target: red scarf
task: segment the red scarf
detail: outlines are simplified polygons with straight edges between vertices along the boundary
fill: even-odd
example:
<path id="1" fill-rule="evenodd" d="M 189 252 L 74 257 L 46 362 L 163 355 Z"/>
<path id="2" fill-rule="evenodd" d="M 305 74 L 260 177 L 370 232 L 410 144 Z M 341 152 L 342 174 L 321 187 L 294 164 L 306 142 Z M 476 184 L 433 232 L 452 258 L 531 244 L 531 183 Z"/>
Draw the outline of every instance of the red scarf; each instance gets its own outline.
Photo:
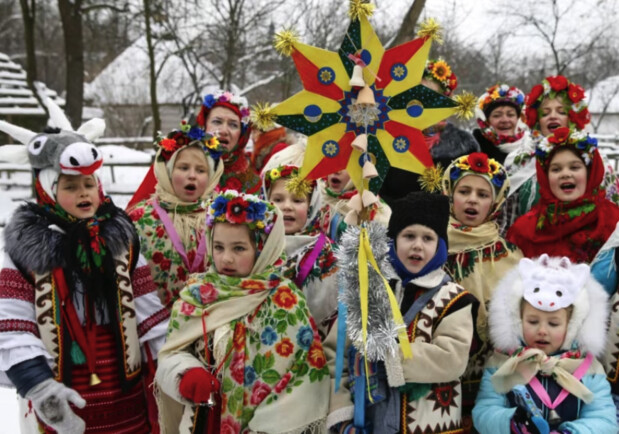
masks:
<path id="1" fill-rule="evenodd" d="M 579 263 L 590 263 L 614 230 L 619 218 L 619 207 L 605 198 L 605 191 L 601 186 L 604 174 L 603 162 L 598 151 L 596 150 L 589 168 L 586 191 L 579 199 L 569 202 L 559 201 L 551 192 L 547 174 L 538 159 L 536 165 L 537 175 L 541 196 L 539 203 L 514 223 L 507 234 L 507 240 L 517 245 L 526 257 L 536 257 L 544 253 L 553 256 L 567 256 L 571 261 Z"/>

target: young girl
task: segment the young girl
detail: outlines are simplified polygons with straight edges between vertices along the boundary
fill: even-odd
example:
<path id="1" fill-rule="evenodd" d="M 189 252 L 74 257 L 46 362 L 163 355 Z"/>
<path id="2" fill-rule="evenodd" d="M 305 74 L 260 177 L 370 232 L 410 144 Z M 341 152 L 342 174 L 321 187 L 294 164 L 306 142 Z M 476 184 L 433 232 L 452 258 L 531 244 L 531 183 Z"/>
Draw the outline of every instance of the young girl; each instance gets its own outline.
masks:
<path id="1" fill-rule="evenodd" d="M 590 277 L 589 268 L 586 264 L 573 265 L 568 258 L 553 258 L 543 255 L 535 261 L 525 258 L 501 281 L 490 304 L 489 319 L 491 338 L 496 351 L 488 363 L 473 413 L 475 427 L 482 433 L 549 433 L 616 433 L 618 428 L 615 418 L 616 409 L 610 396 L 610 388 L 601 364 L 596 358 L 603 353 L 608 309 L 606 292 Z"/>
<path id="2" fill-rule="evenodd" d="M 271 204 L 250 195 L 227 191 L 210 202 L 207 219 L 209 251 L 212 260 L 209 272 L 192 275 L 174 306 L 166 343 L 160 353 L 156 381 L 162 393 L 160 409 L 164 429 L 173 432 L 227 433 L 252 432 L 284 433 L 295 432 L 319 432 L 324 425 L 328 402 L 329 376 L 319 336 L 303 295 L 291 281 L 281 277 L 281 257 L 284 247 L 284 223 L 281 213 Z M 173 414 L 177 409 L 183 414 L 179 425 Z"/>
<path id="3" fill-rule="evenodd" d="M 327 423 L 341 432 L 406 433 L 428 432 L 439 433 L 461 433 L 461 395 L 460 378 L 466 366 L 473 333 L 475 298 L 461 287 L 453 282 L 442 268 L 447 258 L 447 228 L 449 213 L 448 199 L 441 195 L 422 192 L 414 192 L 394 203 L 387 235 L 382 225 L 370 223 L 368 230 L 376 260 L 386 278 L 396 276 L 390 281 L 407 329 L 408 341 L 413 358 L 404 358 L 395 341 L 397 333 L 390 330 L 392 322 L 388 301 L 381 303 L 374 297 L 379 288 L 371 288 L 367 334 L 367 362 L 357 348 L 363 348 L 360 319 L 358 266 L 355 261 L 359 245 L 351 242 L 359 237 L 359 229 L 353 226 L 344 234 L 338 257 L 343 264 L 352 264 L 342 272 L 347 286 L 345 297 L 348 335 L 353 344 L 348 352 L 350 384 L 343 377 L 339 390 L 332 395 L 331 410 Z M 335 335 L 332 331 L 325 343 L 328 359 L 332 361 Z M 375 349 L 395 346 L 395 353 L 385 349 L 377 361 Z M 366 395 L 369 390 L 372 394 L 372 400 Z"/>
<path id="4" fill-rule="evenodd" d="M 322 337 L 326 336 L 337 309 L 337 299 L 338 289 L 336 276 L 337 266 L 329 239 L 317 226 L 317 213 L 320 206 L 320 194 L 315 181 L 300 181 L 306 190 L 304 195 L 297 195 L 288 190 L 291 183 L 299 182 L 298 177 L 299 166 L 303 160 L 304 148 L 295 144 L 274 155 L 264 169 L 263 176 L 264 197 L 278 207 L 283 217 L 286 237 L 285 250 L 287 258 L 284 275 L 293 281 L 304 293 L 311 313 L 315 320 Z"/>
<path id="5" fill-rule="evenodd" d="M 178 292 L 185 284 L 188 274 L 205 271 L 208 264 L 206 256 L 206 240 L 204 233 L 206 211 L 204 200 L 209 197 L 218 183 L 223 171 L 223 164 L 220 159 L 220 150 L 216 140 L 210 134 L 206 134 L 198 127 L 183 123 L 180 129 L 171 131 L 166 137 L 160 137 L 157 143 L 159 148 L 155 157 L 154 172 L 157 182 L 154 194 L 147 199 L 136 204 L 129 214 L 139 234 L 141 250 L 148 262 L 161 299 L 169 310 L 178 296 Z"/>
<path id="6" fill-rule="evenodd" d="M 36 423 L 36 432 L 86 433 L 107 433 L 118 432 L 149 433 L 157 427 L 150 425 L 147 411 L 149 396 L 152 405 L 152 392 L 145 388 L 149 370 L 154 371 L 153 359 L 163 343 L 169 314 L 159 301 L 145 261 L 139 253 L 138 237 L 128 216 L 104 195 L 95 171 L 102 163 L 101 153 L 89 141 L 95 136 L 86 124 L 77 133 L 70 130 L 53 130 L 39 135 L 4 123 L 0 127 L 27 145 L 28 157 L 34 169 L 36 203 L 28 203 L 17 209 L 5 231 L 5 262 L 0 274 L 0 367 L 3 385 L 13 384 L 34 410 L 26 412 L 27 417 L 36 416 L 36 421 L 23 421 L 25 425 Z M 56 124 L 71 126 L 64 117 L 65 122 Z"/>
<path id="7" fill-rule="evenodd" d="M 250 164 L 250 156 L 244 151 L 251 135 L 251 125 L 249 121 L 250 112 L 246 98 L 228 92 L 217 91 L 205 96 L 201 109 L 196 119 L 199 125 L 206 131 L 214 133 L 218 138 L 223 148 L 222 159 L 224 163 L 224 170 L 216 191 L 223 191 L 229 189 L 252 194 L 260 194 L 261 180 L 254 166 Z"/>
<path id="8" fill-rule="evenodd" d="M 537 179 L 541 195 L 539 203 L 513 224 L 508 233 L 507 239 L 520 247 L 526 257 L 536 257 L 543 253 L 555 256 L 567 256 L 572 261 L 590 263 L 614 230 L 619 218 L 619 207 L 605 198 L 605 191 L 601 185 L 604 174 L 603 163 L 597 147 L 597 140 L 579 132 L 573 133 L 567 128 L 557 128 L 549 137 L 545 138 L 537 145 L 536 154 Z"/>
<path id="9" fill-rule="evenodd" d="M 525 215 L 538 201 L 540 196 L 536 180 L 536 169 L 535 148 L 544 137 L 548 137 L 558 128 L 568 128 L 573 132 L 582 132 L 590 121 L 590 116 L 585 99 L 585 92 L 582 87 L 563 76 L 559 75 L 546 77 L 540 84 L 535 85 L 525 99 L 525 121 L 531 130 L 532 140 L 523 143 L 521 147 L 511 152 L 505 160 L 505 166 L 509 176 L 512 188 L 511 195 L 516 195 L 517 209 L 517 216 Z M 602 183 L 606 191 L 607 199 L 619 204 L 619 196 L 616 176 L 612 167 L 604 160 L 603 167 L 604 173 Z"/>
<path id="10" fill-rule="evenodd" d="M 477 336 L 463 381 L 463 410 L 466 428 L 470 428 L 470 414 L 483 372 L 484 363 L 492 350 L 488 345 L 487 328 L 487 304 L 491 297 L 496 282 L 522 258 L 522 254 L 518 248 L 502 238 L 496 221 L 509 188 L 509 182 L 504 169 L 499 163 L 482 153 L 475 153 L 458 158 L 448 167 L 443 178 L 443 193 L 450 198 L 451 206 L 450 224 L 448 229 L 449 243 L 449 253 L 446 267 L 454 281 L 468 289 L 480 302 L 479 311 L 477 315 Z"/>

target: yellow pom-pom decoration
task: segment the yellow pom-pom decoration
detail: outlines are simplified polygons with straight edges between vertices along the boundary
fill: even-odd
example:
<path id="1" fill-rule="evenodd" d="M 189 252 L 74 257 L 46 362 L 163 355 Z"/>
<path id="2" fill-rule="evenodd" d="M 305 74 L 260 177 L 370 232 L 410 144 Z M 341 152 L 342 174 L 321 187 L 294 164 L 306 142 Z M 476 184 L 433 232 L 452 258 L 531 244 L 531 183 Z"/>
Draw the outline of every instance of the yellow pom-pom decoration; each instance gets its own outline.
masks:
<path id="1" fill-rule="evenodd" d="M 297 32 L 292 29 L 285 29 L 281 31 L 276 33 L 274 37 L 274 48 L 281 54 L 287 56 L 291 56 L 294 48 L 295 43 L 299 42 L 299 38 Z"/>
<path id="2" fill-rule="evenodd" d="M 358 21 L 361 17 L 368 18 L 373 14 L 375 6 L 367 1 L 361 0 L 351 0 L 349 8 L 349 15 L 353 21 Z"/>
<path id="3" fill-rule="evenodd" d="M 456 115 L 458 118 L 469 119 L 473 117 L 475 107 L 477 99 L 476 96 L 469 92 L 463 92 L 462 94 L 458 95 L 454 98 L 458 105 Z"/>
<path id="4" fill-rule="evenodd" d="M 429 38 L 434 41 L 440 44 L 443 44 L 442 28 L 438 22 L 433 18 L 429 18 L 420 24 L 420 28 L 418 32 L 417 31 L 417 36 L 421 38 Z"/>
<path id="5" fill-rule="evenodd" d="M 422 189 L 427 192 L 437 192 L 441 190 L 441 185 L 443 174 L 443 169 L 441 165 L 437 164 L 438 165 L 426 168 L 419 178 L 418 181 Z"/>
<path id="6" fill-rule="evenodd" d="M 285 186 L 286 190 L 292 194 L 297 197 L 306 197 L 311 194 L 313 188 L 311 182 L 305 179 L 298 176 L 293 176 L 287 181 Z"/>
<path id="7" fill-rule="evenodd" d="M 277 116 L 275 113 L 273 113 L 271 105 L 268 103 L 263 104 L 259 103 L 252 107 L 251 114 L 251 120 L 260 130 L 265 131 L 269 130 L 274 124 Z"/>

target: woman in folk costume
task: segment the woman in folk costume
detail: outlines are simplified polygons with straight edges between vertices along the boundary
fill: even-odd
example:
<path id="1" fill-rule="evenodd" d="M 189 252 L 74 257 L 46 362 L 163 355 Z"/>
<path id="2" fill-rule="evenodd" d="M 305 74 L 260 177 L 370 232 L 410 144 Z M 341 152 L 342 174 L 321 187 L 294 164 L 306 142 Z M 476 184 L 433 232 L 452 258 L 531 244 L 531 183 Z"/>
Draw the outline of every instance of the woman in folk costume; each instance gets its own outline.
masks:
<path id="1" fill-rule="evenodd" d="M 321 196 L 315 181 L 300 180 L 298 172 L 304 156 L 304 148 L 297 143 L 274 155 L 264 169 L 263 176 L 263 191 L 264 197 L 278 207 L 283 217 L 286 237 L 285 244 L 286 262 L 283 275 L 293 281 L 304 293 L 311 313 L 315 320 L 322 337 L 326 336 L 336 313 L 338 288 L 336 275 L 337 265 L 329 238 L 316 225 Z M 296 185 L 298 192 L 289 191 Z"/>
<path id="2" fill-rule="evenodd" d="M 250 157 L 245 149 L 251 135 L 251 125 L 249 121 L 250 112 L 246 98 L 227 92 L 217 91 L 205 96 L 199 113 L 196 120 L 199 125 L 206 131 L 213 133 L 218 138 L 223 150 L 222 159 L 224 163 L 224 169 L 216 191 L 234 190 L 252 194 L 260 194 L 261 180 L 259 174 L 250 162 Z"/>
<path id="3" fill-rule="evenodd" d="M 501 164 L 504 164 L 505 159 L 510 152 L 521 147 L 521 142 L 528 139 L 528 129 L 526 125 L 520 122 L 521 115 L 524 104 L 524 93 L 516 87 L 501 83 L 489 87 L 479 99 L 476 109 L 476 117 L 479 128 L 473 130 L 473 135 L 480 145 L 481 151 Z"/>
<path id="4" fill-rule="evenodd" d="M 523 142 L 520 147 L 510 152 L 505 161 L 505 166 L 510 178 L 512 191 L 510 195 L 516 195 L 517 207 L 517 216 L 525 215 L 538 201 L 540 194 L 536 180 L 536 167 L 535 150 L 538 143 L 542 141 L 544 137 L 549 137 L 558 128 L 569 128 L 574 132 L 582 132 L 590 122 L 590 116 L 585 99 L 585 92 L 583 88 L 562 75 L 546 77 L 541 83 L 534 86 L 526 97 L 524 114 L 525 120 L 531 131 L 532 140 Z M 607 199 L 619 204 L 619 183 L 611 165 L 603 159 L 604 174 L 602 183 L 606 191 Z"/>
<path id="5" fill-rule="evenodd" d="M 102 155 L 90 141 L 103 132 L 103 121 L 95 120 L 83 125 L 76 133 L 59 108 L 48 103 L 56 124 L 63 128 L 36 134 L 0 121 L 0 128 L 26 145 L 13 149 L 27 158 L 34 169 L 36 203 L 28 203 L 17 209 L 5 231 L 5 262 L 0 273 L 0 321 L 3 325 L 0 335 L 0 383 L 14 385 L 35 411 L 27 411 L 27 417 L 36 416 L 36 420 L 23 420 L 22 431 L 28 425 L 27 432 L 91 433 L 149 433 L 156 429 L 156 414 L 151 412 L 150 425 L 148 410 L 156 411 L 152 390 L 146 387 L 155 370 L 153 360 L 163 343 L 169 314 L 159 301 L 146 262 L 140 254 L 138 237 L 128 216 L 105 195 L 95 171 L 102 165 Z"/>
<path id="6" fill-rule="evenodd" d="M 509 433 L 617 433 L 616 410 L 610 395 L 610 388 L 601 363 L 595 358 L 603 355 L 608 309 L 606 293 L 592 277 L 586 264 L 572 264 L 569 259 L 542 255 L 536 261 L 525 258 L 500 282 L 490 304 L 489 315 L 490 335 L 495 351 L 487 365 L 473 413 L 475 426 L 482 434 Z"/>
<path id="7" fill-rule="evenodd" d="M 334 243 L 337 244 L 342 234 L 346 229 L 348 225 L 345 221 L 347 215 L 351 210 L 348 203 L 351 198 L 358 193 L 345 169 L 331 174 L 324 179 L 317 182 L 320 190 L 323 206 L 319 213 L 320 226 Z M 369 220 L 379 222 L 386 226 L 388 223 L 391 213 L 389 206 L 382 200 L 372 205 L 369 212 Z"/>
<path id="8" fill-rule="evenodd" d="M 520 247 L 525 257 L 536 257 L 543 253 L 555 256 L 568 256 L 572 262 L 591 263 L 602 246 L 614 231 L 619 218 L 619 207 L 607 199 L 602 183 L 604 172 L 602 159 L 597 148 L 597 140 L 581 132 L 572 132 L 567 128 L 558 128 L 548 137 L 539 142 L 536 149 L 536 169 L 541 197 L 539 203 L 514 223 L 508 232 L 507 239 Z"/>
<path id="9" fill-rule="evenodd" d="M 524 103 L 524 94 L 519 88 L 505 84 L 497 84 L 487 89 L 485 93 L 479 98 L 476 113 L 478 129 L 473 130 L 473 134 L 480 145 L 481 151 L 504 166 L 506 158 L 515 151 L 523 149 L 533 149 L 532 139 L 527 125 L 521 120 Z M 507 230 L 519 215 L 518 208 L 517 195 L 508 194 L 505 205 L 497 220 L 502 237 Z M 510 176 L 511 191 L 515 188 Z"/>
<path id="10" fill-rule="evenodd" d="M 454 281 L 463 286 L 477 298 L 480 303 L 476 328 L 477 334 L 467 369 L 463 379 L 463 413 L 465 417 L 465 426 L 470 428 L 470 414 L 483 372 L 484 364 L 492 349 L 488 344 L 487 322 L 487 305 L 491 298 L 496 282 L 523 257 L 519 248 L 501 238 L 496 220 L 509 188 L 509 181 L 504 169 L 500 164 L 483 153 L 474 153 L 458 158 L 448 167 L 443 176 L 443 193 L 449 197 L 451 202 L 451 216 L 448 230 L 449 242 L 449 254 L 446 266 Z"/>
<path id="11" fill-rule="evenodd" d="M 330 413 L 326 423 L 333 430 L 348 433 L 461 433 L 461 392 L 460 378 L 466 366 L 474 330 L 474 314 L 477 302 L 469 292 L 453 282 L 442 267 L 447 258 L 447 229 L 450 204 L 445 196 L 423 192 L 413 192 L 392 204 L 393 211 L 387 232 L 379 223 L 371 222 L 367 229 L 377 265 L 392 288 L 406 328 L 400 335 L 393 319 L 390 304 L 378 274 L 370 270 L 368 304 L 367 347 L 363 341 L 359 270 L 359 229 L 351 226 L 344 235 L 337 254 L 346 288 L 340 299 L 345 303 L 347 336 L 354 345 L 338 348 L 348 361 L 348 369 L 344 370 L 340 383 L 338 372 L 334 374 L 336 386 L 332 391 Z M 337 365 L 335 334 L 332 330 L 325 342 L 325 349 L 330 368 Z M 406 347 L 412 352 L 412 358 L 405 358 Z"/>
<path id="12" fill-rule="evenodd" d="M 204 202 L 212 193 L 218 183 L 223 171 L 223 163 L 220 158 L 221 150 L 216 138 L 196 126 L 183 122 L 179 129 L 172 130 L 166 137 L 159 137 L 157 144 L 159 148 L 155 157 L 154 172 L 157 181 L 154 194 L 133 206 L 129 214 L 139 234 L 142 253 L 148 261 L 152 276 L 157 286 L 160 298 L 166 307 L 170 309 L 190 273 L 203 272 L 207 267 L 205 227 L 206 208 Z"/>
<path id="13" fill-rule="evenodd" d="M 447 121 L 442 121 L 437 124 L 423 130 L 425 143 L 432 157 L 435 166 L 441 165 L 444 169 L 455 159 L 463 155 L 479 151 L 479 145 L 473 136 L 468 132 Z M 444 59 L 433 60 L 429 59 L 426 64 L 422 77 L 421 84 L 439 93 L 449 97 L 457 87 L 458 82 L 455 74 Z M 410 191 L 418 191 L 422 189 L 418 174 L 391 167 L 381 188 L 380 194 L 388 204 L 393 200 L 403 197 Z"/>
<path id="14" fill-rule="evenodd" d="M 283 217 L 276 207 L 251 195 L 228 191 L 217 196 L 210 202 L 207 218 L 209 254 L 212 258 L 210 271 L 192 275 L 174 306 L 166 343 L 159 354 L 156 382 L 161 392 L 159 409 L 164 432 L 246 433 L 251 432 L 286 433 L 319 432 L 323 429 L 328 403 L 329 375 L 320 339 L 303 294 L 291 281 L 282 277 L 282 256 L 285 239 Z M 183 413 L 179 424 L 176 412 Z"/>

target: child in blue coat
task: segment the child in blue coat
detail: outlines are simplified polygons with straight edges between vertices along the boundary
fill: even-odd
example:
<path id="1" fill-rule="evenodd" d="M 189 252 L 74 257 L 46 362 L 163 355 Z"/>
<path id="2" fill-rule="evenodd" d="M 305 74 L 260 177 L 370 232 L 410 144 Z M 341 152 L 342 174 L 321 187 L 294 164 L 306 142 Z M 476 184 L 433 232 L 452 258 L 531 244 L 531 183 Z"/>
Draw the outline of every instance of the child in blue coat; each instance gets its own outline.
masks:
<path id="1" fill-rule="evenodd" d="M 602 364 L 595 358 L 603 354 L 608 307 L 606 293 L 590 274 L 589 266 L 585 264 L 574 265 L 566 257 L 552 258 L 544 254 L 535 260 L 525 258 L 499 284 L 490 303 L 489 316 L 490 336 L 496 351 L 487 364 L 473 414 L 475 428 L 482 433 L 617 433 L 615 410 Z"/>

